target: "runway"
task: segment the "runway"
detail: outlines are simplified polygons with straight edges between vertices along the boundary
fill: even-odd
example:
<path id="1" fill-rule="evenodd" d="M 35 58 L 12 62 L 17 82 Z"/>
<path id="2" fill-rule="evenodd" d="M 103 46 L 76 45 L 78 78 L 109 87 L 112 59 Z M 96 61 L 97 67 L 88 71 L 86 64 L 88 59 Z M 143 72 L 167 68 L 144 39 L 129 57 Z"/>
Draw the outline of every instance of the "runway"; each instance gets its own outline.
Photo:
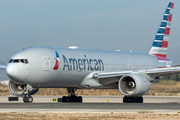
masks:
<path id="1" fill-rule="evenodd" d="M 0 99 L 1 100 L 0 105 L 0 112 L 89 112 L 123 112 L 128 113 L 128 112 L 132 113 L 136 113 L 139 111 L 152 111 L 155 113 L 176 113 L 180 111 L 180 106 L 179 101 L 180 103 L 180 97 L 178 96 L 144 96 L 144 103 L 122 103 L 122 97 L 124 96 L 83 96 L 85 102 L 81 103 L 68 103 L 56 102 L 52 102 L 52 98 L 58 97 L 56 96 L 34 96 L 34 102 L 32 103 L 24 103 L 20 100 L 19 102 L 12 102 L 4 101 L 7 96 L 6 97 L 1 96 Z M 109 102 L 106 102 L 108 98 Z M 42 100 L 42 102 L 39 101 Z"/>
<path id="2" fill-rule="evenodd" d="M 176 110 L 180 110 L 180 104 L 168 103 L 134 103 L 0 103 L 0 108 L 7 109 L 41 109 L 163 109 Z"/>

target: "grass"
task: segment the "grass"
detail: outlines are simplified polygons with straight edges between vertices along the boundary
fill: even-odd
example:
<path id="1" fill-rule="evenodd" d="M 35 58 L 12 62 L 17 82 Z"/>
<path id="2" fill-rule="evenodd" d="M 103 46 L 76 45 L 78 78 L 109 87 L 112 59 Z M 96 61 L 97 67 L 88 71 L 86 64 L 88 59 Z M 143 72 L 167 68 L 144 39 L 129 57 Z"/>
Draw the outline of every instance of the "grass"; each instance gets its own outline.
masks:
<path id="1" fill-rule="evenodd" d="M 2 96 L 6 95 L 10 95 L 10 93 L 8 89 L 8 86 L 3 86 L 5 85 L 0 84 L 0 95 Z"/>
<path id="2" fill-rule="evenodd" d="M 180 95 L 180 82 L 175 81 L 171 80 L 163 80 L 165 81 L 160 81 L 160 83 L 152 83 L 151 88 L 151 90 L 146 94 L 151 95 L 159 95 L 157 94 L 162 95 Z"/>
<path id="3" fill-rule="evenodd" d="M 171 80 L 165 80 L 158 83 L 152 83 L 151 86 L 151 90 L 145 95 L 180 95 L 180 82 L 178 82 Z M 84 95 L 88 96 L 97 95 L 122 95 L 120 91 L 118 90 L 120 89 L 93 89 L 95 90 L 89 89 L 80 89 L 76 91 L 76 94 L 79 95 Z M 67 95 L 67 90 L 64 88 L 41 88 L 37 94 L 38 95 Z"/>
<path id="4" fill-rule="evenodd" d="M 164 81 L 160 81 L 160 83 L 152 83 L 151 88 L 151 90 L 145 95 L 180 95 L 180 82 L 178 82 L 171 80 L 162 80 Z M 120 89 L 93 89 L 95 90 L 89 89 L 80 89 L 76 91 L 76 94 L 79 95 L 93 96 L 96 95 L 116 95 L 122 95 L 119 90 Z M 34 95 L 41 95 L 45 96 L 52 95 L 67 95 L 67 90 L 64 88 L 40 88 L 40 90 Z M 0 85 L 0 94 L 1 96 L 10 95 L 10 93 L 7 86 Z"/>

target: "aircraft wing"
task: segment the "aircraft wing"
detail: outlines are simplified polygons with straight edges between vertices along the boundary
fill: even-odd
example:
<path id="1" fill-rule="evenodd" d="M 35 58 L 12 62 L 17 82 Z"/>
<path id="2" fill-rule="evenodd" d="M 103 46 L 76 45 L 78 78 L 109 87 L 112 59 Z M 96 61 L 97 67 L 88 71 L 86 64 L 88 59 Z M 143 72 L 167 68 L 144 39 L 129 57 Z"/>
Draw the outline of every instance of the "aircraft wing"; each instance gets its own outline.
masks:
<path id="1" fill-rule="evenodd" d="M 119 78 L 125 75 L 136 73 L 137 74 L 141 74 L 148 75 L 152 77 L 158 77 L 167 75 L 172 74 L 176 74 L 180 73 L 180 67 L 170 67 L 166 68 L 159 68 L 153 69 L 143 70 L 133 71 L 129 71 L 113 72 L 105 72 L 97 73 L 93 74 L 92 78 L 104 79 L 107 78 Z"/>
<path id="2" fill-rule="evenodd" d="M 171 74 L 179 74 L 180 72 L 180 67 L 169 67 L 167 68 L 162 68 L 152 69 L 146 70 L 146 73 L 149 75 L 153 75 L 155 77 L 163 76 Z"/>
<path id="3" fill-rule="evenodd" d="M 180 67 L 180 63 L 176 63 L 172 65 L 170 66 L 172 67 Z"/>
<path id="4" fill-rule="evenodd" d="M 6 69 L 6 65 L 0 65 L 0 69 Z"/>
<path id="5" fill-rule="evenodd" d="M 123 71 L 121 72 L 105 72 L 97 73 L 93 74 L 93 78 L 97 78 L 101 79 L 106 78 L 119 77 L 123 76 L 124 75 L 132 73 L 134 71 Z"/>

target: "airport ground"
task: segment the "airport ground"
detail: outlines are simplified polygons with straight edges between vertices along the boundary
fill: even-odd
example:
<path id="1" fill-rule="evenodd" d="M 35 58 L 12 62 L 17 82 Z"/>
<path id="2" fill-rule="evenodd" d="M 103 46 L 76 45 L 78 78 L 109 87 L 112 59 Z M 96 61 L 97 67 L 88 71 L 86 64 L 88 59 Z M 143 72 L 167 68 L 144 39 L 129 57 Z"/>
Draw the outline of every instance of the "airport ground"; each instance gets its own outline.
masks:
<path id="1" fill-rule="evenodd" d="M 180 119 L 180 96 L 144 96 L 144 103 L 133 103 L 129 104 L 129 103 L 124 104 L 122 101 L 123 96 L 83 96 L 84 103 L 63 103 L 52 100 L 56 98 L 60 98 L 63 96 L 34 96 L 34 103 L 23 103 L 21 98 L 19 98 L 19 101 L 15 101 L 9 102 L 8 99 L 9 96 L 0 96 L 0 119 L 8 120 L 17 119 L 17 120 L 21 119 L 25 120 L 36 119 L 40 119 L 47 120 L 51 119 L 70 120 L 127 120 L 131 119 L 136 120 L 150 120 L 154 119 L 163 120 L 171 120 Z"/>
<path id="2" fill-rule="evenodd" d="M 62 113 L 56 112 L 49 113 L 35 112 L 20 112 L 22 113 L 16 112 L 10 112 L 6 113 L 0 113 L 0 119 L 3 120 L 33 120 L 31 119 L 38 120 L 178 120 L 180 119 L 180 115 L 178 114 L 151 114 L 147 113 L 143 114 L 139 113 L 66 113 L 60 112 Z"/>
<path id="3" fill-rule="evenodd" d="M 25 120 L 36 119 L 40 119 L 47 120 L 51 119 L 70 120 L 102 120 L 126 120 L 130 119 L 139 120 L 146 120 L 144 119 L 150 120 L 154 119 L 163 120 L 169 120 L 180 119 L 180 83 L 172 81 L 166 81 L 156 84 L 152 84 L 151 90 L 148 94 L 144 96 L 144 103 L 142 104 L 135 103 L 127 104 L 122 103 L 123 95 L 120 94 L 119 90 L 78 90 L 77 93 L 78 95 L 82 95 L 84 103 L 64 103 L 53 101 L 53 98 L 61 98 L 62 96 L 67 94 L 66 89 L 41 89 L 37 94 L 33 96 L 35 102 L 28 104 L 24 104 L 21 97 L 18 102 L 14 101 L 10 102 L 9 103 L 8 98 L 10 95 L 7 86 L 0 86 L 0 91 L 2 96 L 0 96 L 0 119 L 8 120 L 21 119 Z"/>

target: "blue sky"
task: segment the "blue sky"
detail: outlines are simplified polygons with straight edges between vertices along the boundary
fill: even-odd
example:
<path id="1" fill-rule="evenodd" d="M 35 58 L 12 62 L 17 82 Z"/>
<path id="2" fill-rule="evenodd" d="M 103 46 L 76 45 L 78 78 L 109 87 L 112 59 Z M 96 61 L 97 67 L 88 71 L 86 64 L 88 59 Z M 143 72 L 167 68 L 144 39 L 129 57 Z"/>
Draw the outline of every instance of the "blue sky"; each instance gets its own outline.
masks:
<path id="1" fill-rule="evenodd" d="M 0 0 L 0 57 L 0 61 L 7 62 L 12 55 L 24 48 L 36 46 L 68 47 L 73 45 L 80 46 L 80 48 L 109 50 L 115 50 L 119 49 L 123 51 L 127 51 L 131 50 L 137 52 L 148 52 L 156 33 L 161 20 L 162 16 L 169 1 L 167 0 L 153 0 L 149 1 L 141 0 L 70 0 L 29 0 L 31 1 L 23 0 Z M 175 4 L 173 15 L 168 53 L 167 57 L 180 64 L 180 41 L 178 36 L 180 27 L 179 21 L 180 19 L 179 13 L 180 13 L 180 0 L 172 0 Z"/>

